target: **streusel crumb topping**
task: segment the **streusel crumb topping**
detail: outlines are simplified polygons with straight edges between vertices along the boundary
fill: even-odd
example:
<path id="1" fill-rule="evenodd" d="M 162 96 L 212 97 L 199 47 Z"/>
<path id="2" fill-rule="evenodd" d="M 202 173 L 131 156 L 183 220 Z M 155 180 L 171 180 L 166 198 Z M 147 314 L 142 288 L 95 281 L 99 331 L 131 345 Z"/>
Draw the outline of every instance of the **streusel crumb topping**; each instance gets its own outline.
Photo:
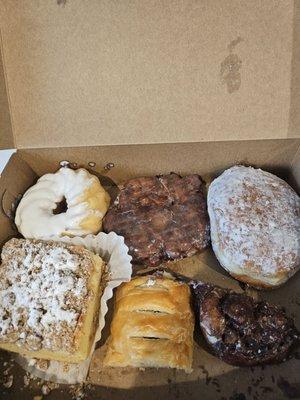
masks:
<path id="1" fill-rule="evenodd" d="M 24 239 L 12 239 L 4 245 L 1 256 L 2 262 L 0 269 L 0 341 L 12 342 L 31 350 L 47 349 L 53 351 L 60 350 L 71 352 L 75 350 L 74 335 L 82 320 L 81 316 L 85 313 L 88 299 L 91 294 L 88 291 L 88 283 L 93 267 L 93 262 L 89 251 L 81 247 L 61 243 Z"/>

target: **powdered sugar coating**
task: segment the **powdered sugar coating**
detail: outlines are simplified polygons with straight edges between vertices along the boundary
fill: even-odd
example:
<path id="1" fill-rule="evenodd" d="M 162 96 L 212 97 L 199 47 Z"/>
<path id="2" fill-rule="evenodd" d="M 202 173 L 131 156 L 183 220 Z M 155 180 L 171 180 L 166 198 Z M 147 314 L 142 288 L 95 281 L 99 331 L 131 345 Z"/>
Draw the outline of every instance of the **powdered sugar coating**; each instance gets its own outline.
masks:
<path id="1" fill-rule="evenodd" d="M 13 239 L 4 245 L 2 252 L 2 264 L 0 268 L 0 340 L 15 343 L 30 350 L 48 349 L 53 351 L 59 350 L 71 352 L 74 348 L 74 334 L 81 322 L 90 294 L 87 289 L 88 282 L 93 266 L 90 253 L 82 247 L 67 245 L 62 243 L 44 242 L 35 240 Z"/>
<path id="2" fill-rule="evenodd" d="M 213 181 L 209 188 L 208 195 L 208 211 L 210 215 L 212 243 L 214 251 L 222 266 L 231 273 L 238 275 L 244 275 L 254 279 L 262 280 L 266 285 L 275 286 L 282 283 L 295 273 L 299 267 L 300 261 L 300 198 L 287 183 L 274 175 L 264 171 L 250 167 L 236 166 L 226 170 L 223 174 Z"/>

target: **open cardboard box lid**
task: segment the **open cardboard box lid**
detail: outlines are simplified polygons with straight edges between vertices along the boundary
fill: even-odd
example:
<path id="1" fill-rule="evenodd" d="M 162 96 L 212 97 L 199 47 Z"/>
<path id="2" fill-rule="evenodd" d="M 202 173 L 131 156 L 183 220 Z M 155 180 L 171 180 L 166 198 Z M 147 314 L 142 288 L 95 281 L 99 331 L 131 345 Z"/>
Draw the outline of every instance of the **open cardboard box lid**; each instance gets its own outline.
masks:
<path id="1" fill-rule="evenodd" d="M 0 69 L 0 107 L 1 126 L 0 147 L 28 148 L 123 144 L 191 142 L 250 139 L 274 139 L 300 137 L 300 98 L 300 38 L 299 1 L 286 0 L 244 1 L 234 0 L 168 1 L 116 1 L 48 0 L 42 1 L 26 0 L 19 2 L 4 0 L 1 5 L 2 65 Z"/>
<path id="2" fill-rule="evenodd" d="M 171 169 L 184 174 L 197 172 L 209 179 L 233 163 L 242 161 L 268 169 L 286 178 L 296 188 L 300 181 L 300 2 L 289 0 L 241 1 L 237 0 L 165 1 L 111 1 L 55 0 L 15 2 L 4 0 L 1 5 L 2 62 L 0 66 L 0 148 L 18 148 L 0 180 L 0 195 L 8 189 L 7 203 L 33 183 L 37 176 L 56 169 L 60 160 L 67 159 L 87 167 L 88 161 L 96 161 L 96 172 L 102 172 L 101 165 L 118 159 L 118 166 L 108 174 L 116 182 L 143 174 L 168 173 Z M 250 370 L 229 367 L 207 352 L 202 345 L 195 344 L 194 372 L 191 376 L 169 370 L 143 372 L 139 371 L 105 371 L 101 365 L 104 346 L 96 351 L 90 376 L 91 381 L 99 386 L 89 394 L 89 399 L 106 396 L 111 399 L 152 399 L 162 395 L 167 398 L 198 399 L 202 394 L 205 399 L 276 399 L 299 396 L 299 361 L 295 358 L 282 365 Z M 241 290 L 238 284 L 224 273 L 210 250 L 174 265 L 179 272 L 189 271 L 189 275 Z M 282 288 L 260 295 L 287 306 L 295 315 L 299 327 L 299 275 Z M 0 212 L 0 244 L 14 233 L 7 218 Z M 17 399 L 20 395 L 17 379 L 11 391 L 4 391 L 7 399 Z M 68 398 L 68 393 L 53 392 L 48 398 Z M 22 397 L 32 399 L 32 394 L 24 390 Z"/>

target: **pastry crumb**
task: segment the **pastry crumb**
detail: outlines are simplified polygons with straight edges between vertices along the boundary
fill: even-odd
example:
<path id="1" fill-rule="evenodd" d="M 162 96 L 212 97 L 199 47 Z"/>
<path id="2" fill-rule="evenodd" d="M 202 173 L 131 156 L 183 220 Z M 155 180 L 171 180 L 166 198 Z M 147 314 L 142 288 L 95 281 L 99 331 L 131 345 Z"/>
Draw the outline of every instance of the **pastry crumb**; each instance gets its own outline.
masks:
<path id="1" fill-rule="evenodd" d="M 48 368 L 50 363 L 49 360 L 36 359 L 36 364 L 35 364 L 37 368 L 43 371 L 46 371 Z"/>
<path id="2" fill-rule="evenodd" d="M 66 372 L 68 372 L 70 368 L 69 364 L 68 363 L 64 363 L 63 367 L 63 371 Z"/>
<path id="3" fill-rule="evenodd" d="M 3 375 L 6 376 L 8 375 L 12 367 L 11 367 L 7 368 L 7 369 L 3 371 Z"/>
<path id="4" fill-rule="evenodd" d="M 8 375 L 10 376 L 6 376 L 2 385 L 4 385 L 2 386 L 6 388 L 10 388 L 12 387 L 14 378 L 13 375 Z"/>
<path id="5" fill-rule="evenodd" d="M 58 388 L 60 386 L 56 383 L 52 382 L 44 382 L 42 385 L 41 390 L 43 395 L 49 395 L 51 391 Z"/>
<path id="6" fill-rule="evenodd" d="M 71 385 L 69 391 L 72 397 L 72 400 L 82 400 L 86 398 L 85 390 L 87 387 L 83 382 L 82 384 L 76 385 Z"/>
<path id="7" fill-rule="evenodd" d="M 51 390 L 51 388 L 46 384 L 44 384 L 41 389 L 41 390 L 44 396 L 45 395 L 46 395 L 50 394 Z"/>
<path id="8" fill-rule="evenodd" d="M 23 378 L 24 384 L 25 387 L 29 386 L 30 382 L 30 378 L 29 375 L 26 374 L 26 376 L 25 374 Z"/>

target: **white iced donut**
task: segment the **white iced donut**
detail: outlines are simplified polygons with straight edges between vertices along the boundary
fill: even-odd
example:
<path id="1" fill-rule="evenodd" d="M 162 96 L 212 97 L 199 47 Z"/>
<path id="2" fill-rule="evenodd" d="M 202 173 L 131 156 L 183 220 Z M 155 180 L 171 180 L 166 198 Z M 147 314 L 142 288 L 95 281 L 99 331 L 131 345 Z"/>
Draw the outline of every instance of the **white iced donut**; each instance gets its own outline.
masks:
<path id="1" fill-rule="evenodd" d="M 84 169 L 73 170 L 68 168 L 61 168 L 56 173 L 43 175 L 35 185 L 28 189 L 22 198 L 17 208 L 16 213 L 15 222 L 20 233 L 26 238 L 44 239 L 62 235 L 79 236 L 98 233 L 101 229 L 102 225 L 102 220 L 109 206 L 110 200 L 110 196 L 101 185 L 99 179 Z M 60 213 L 55 214 L 58 204 L 65 200 L 67 209 Z"/>

